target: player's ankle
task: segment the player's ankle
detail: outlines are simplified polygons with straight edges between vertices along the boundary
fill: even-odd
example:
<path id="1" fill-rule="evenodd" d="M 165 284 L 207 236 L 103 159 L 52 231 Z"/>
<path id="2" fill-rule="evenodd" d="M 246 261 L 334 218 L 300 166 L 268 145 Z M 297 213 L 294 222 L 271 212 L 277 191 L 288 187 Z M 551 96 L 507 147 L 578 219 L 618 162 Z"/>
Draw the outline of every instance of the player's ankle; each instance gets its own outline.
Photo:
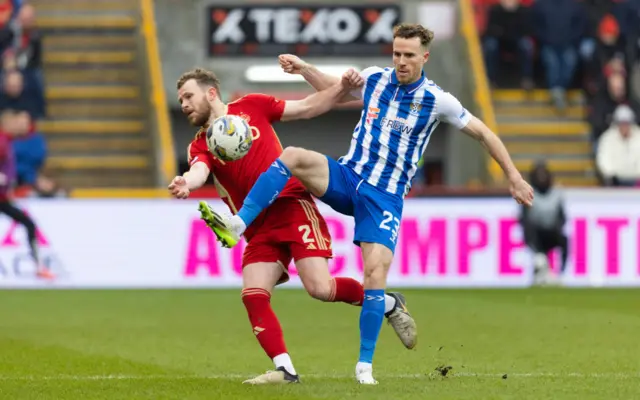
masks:
<path id="1" fill-rule="evenodd" d="M 358 362 L 356 365 L 356 370 L 360 372 L 361 371 L 371 371 L 372 369 L 372 362 L 364 361 L 358 361 Z"/>
<path id="2" fill-rule="evenodd" d="M 283 368 L 288 372 L 293 375 L 297 375 L 291 359 L 288 353 L 283 353 L 273 358 L 274 365 L 278 368 L 282 367 Z"/>
<path id="3" fill-rule="evenodd" d="M 239 237 L 246 229 L 246 225 L 242 218 L 237 215 L 233 215 L 235 216 L 232 216 L 230 222 L 231 228 Z"/>

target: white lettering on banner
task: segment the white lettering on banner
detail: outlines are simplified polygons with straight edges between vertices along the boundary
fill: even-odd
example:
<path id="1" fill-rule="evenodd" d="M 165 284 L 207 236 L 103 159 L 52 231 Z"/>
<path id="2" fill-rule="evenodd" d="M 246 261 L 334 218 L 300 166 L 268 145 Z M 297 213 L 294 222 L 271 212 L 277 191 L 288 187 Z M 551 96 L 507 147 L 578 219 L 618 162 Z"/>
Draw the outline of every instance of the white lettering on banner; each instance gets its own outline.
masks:
<path id="1" fill-rule="evenodd" d="M 7 218 L 0 219 L 0 287 L 241 287 L 243 242 L 231 250 L 220 248 L 211 232 L 199 218 L 196 201 L 144 200 L 28 200 L 20 203 L 37 220 L 43 257 L 61 277 L 53 283 L 41 282 L 34 276 L 24 229 Z M 518 209 L 511 199 L 407 199 L 400 224 L 395 257 L 388 278 L 389 286 L 438 287 L 525 287 L 531 283 L 531 255 L 522 242 L 522 234 L 516 219 Z M 570 242 L 569 266 L 563 282 L 571 286 L 640 286 L 640 207 L 640 193 L 635 197 L 573 195 L 567 194 L 568 223 L 566 229 Z M 362 261 L 358 248 L 353 245 L 353 220 L 318 203 L 332 234 L 334 256 L 329 265 L 331 275 L 362 277 Z M 296 271 L 292 266 L 290 287 L 301 287 Z M 217 199 L 212 205 L 218 208 L 225 206 Z M 558 256 L 554 255 L 554 268 L 558 268 Z"/>
<path id="2" fill-rule="evenodd" d="M 396 10 L 390 9 L 385 9 L 381 14 L 379 18 L 366 34 L 365 36 L 368 41 L 373 43 L 383 40 L 381 41 L 391 42 L 393 39 L 393 29 L 394 21 L 398 18 L 398 14 Z"/>
<path id="3" fill-rule="evenodd" d="M 323 43 L 330 41 L 338 43 L 349 43 L 357 38 L 362 28 L 359 16 L 354 11 L 344 8 L 332 10 L 322 9 L 315 13 L 302 30 L 300 25 L 301 10 L 291 8 L 277 9 L 257 8 L 248 12 L 248 19 L 255 24 L 256 39 L 260 42 L 293 43 L 307 43 L 317 41 Z M 392 12 L 390 23 L 388 12 L 385 20 L 380 20 L 367 32 L 366 37 L 376 39 L 383 38 L 387 39 L 389 35 L 383 32 L 385 28 L 392 33 L 392 26 L 396 13 L 392 10 L 387 10 Z M 238 31 L 241 20 L 236 18 L 234 22 Z M 226 20 L 225 22 L 220 29 L 226 25 Z"/>
<path id="4" fill-rule="evenodd" d="M 247 34 L 243 31 L 244 19 L 252 24 L 256 42 L 267 43 L 271 42 L 284 44 L 293 43 L 310 43 L 314 42 L 325 43 L 353 43 L 362 33 L 367 43 L 391 42 L 393 38 L 393 25 L 400 15 L 395 8 L 385 8 L 380 10 L 379 15 L 374 10 L 370 21 L 371 25 L 364 33 L 362 18 L 355 10 L 343 7 L 334 9 L 326 8 L 320 8 L 313 11 L 309 8 L 280 7 L 276 8 L 259 7 L 251 9 L 235 8 L 228 10 L 213 32 L 212 39 L 214 43 L 229 43 L 242 44 L 247 38 Z"/>
<path id="5" fill-rule="evenodd" d="M 233 9 L 227 16 L 222 24 L 213 34 L 213 43 L 229 41 L 236 43 L 241 43 L 245 39 L 245 35 L 239 25 L 244 16 L 245 12 L 241 9 Z"/>
<path id="6" fill-rule="evenodd" d="M 266 42 L 271 40 L 270 29 L 271 22 L 273 18 L 275 11 L 270 9 L 252 9 L 248 14 L 248 19 L 255 23 L 255 32 L 257 40 L 261 42 Z M 237 21 L 238 24 L 241 21 Z"/>
<path id="7" fill-rule="evenodd" d="M 331 35 L 331 40 L 337 43 L 349 43 L 356 39 L 361 29 L 361 23 L 359 17 L 351 10 L 342 8 L 329 13 L 326 23 L 326 29 L 329 35 Z"/>

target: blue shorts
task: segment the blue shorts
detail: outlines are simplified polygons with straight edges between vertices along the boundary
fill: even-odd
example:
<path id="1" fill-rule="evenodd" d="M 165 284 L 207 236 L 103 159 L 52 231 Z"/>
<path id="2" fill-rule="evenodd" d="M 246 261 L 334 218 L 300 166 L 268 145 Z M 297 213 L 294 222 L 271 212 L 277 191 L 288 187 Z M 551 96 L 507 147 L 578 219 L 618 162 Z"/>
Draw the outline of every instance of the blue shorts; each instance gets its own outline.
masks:
<path id="1" fill-rule="evenodd" d="M 319 199 L 338 212 L 354 217 L 355 222 L 354 243 L 359 246 L 361 242 L 382 244 L 394 252 L 398 236 L 403 207 L 403 199 L 400 197 L 375 187 L 365 181 L 355 172 L 350 168 L 339 163 L 327 156 L 329 167 L 329 183 L 326 193 Z"/>

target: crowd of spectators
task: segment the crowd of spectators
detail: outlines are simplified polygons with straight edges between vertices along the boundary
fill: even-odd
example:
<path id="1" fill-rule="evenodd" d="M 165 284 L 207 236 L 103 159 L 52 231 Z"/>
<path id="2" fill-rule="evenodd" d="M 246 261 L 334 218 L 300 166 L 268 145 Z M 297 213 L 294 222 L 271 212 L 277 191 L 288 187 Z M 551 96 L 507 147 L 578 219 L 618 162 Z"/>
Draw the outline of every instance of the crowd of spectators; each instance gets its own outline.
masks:
<path id="1" fill-rule="evenodd" d="M 517 71 L 521 87 L 528 90 L 537 86 L 550 90 L 553 103 L 560 113 L 567 107 L 566 94 L 567 90 L 574 88 L 583 90 L 586 96 L 587 108 L 587 119 L 591 128 L 591 137 L 596 159 L 607 159 L 612 155 L 600 157 L 599 151 L 611 151 L 612 132 L 628 132 L 627 125 L 635 126 L 635 116 L 640 115 L 639 90 L 640 82 L 635 77 L 640 69 L 640 0 L 474 0 L 489 80 L 494 87 L 505 85 L 499 80 L 503 75 L 500 67 L 510 60 L 516 60 L 519 67 L 510 69 Z M 605 171 L 600 170 L 602 162 L 598 161 L 597 166 L 605 184 L 619 184 L 630 185 L 633 180 L 611 178 L 609 170 Z M 634 143 L 635 130 L 630 134 L 617 134 L 624 145 L 615 147 L 630 152 L 637 148 L 627 144 Z M 620 154 L 621 158 L 640 159 L 640 152 L 629 155 Z M 615 119 L 613 115 L 623 115 L 623 120 Z M 536 71 L 541 76 L 536 85 Z M 607 143 L 601 150 L 599 145 L 603 141 Z M 606 130 L 609 140 L 602 137 Z"/>
<path id="2" fill-rule="evenodd" d="M 45 138 L 37 128 L 38 122 L 46 117 L 46 107 L 42 61 L 42 40 L 39 32 L 35 25 L 35 7 L 20 0 L 0 0 L 0 134 L 8 138 L 8 149 L 12 154 L 9 158 L 6 151 L 1 161 L 5 163 L 10 162 L 15 164 L 10 170 L 15 171 L 14 176 L 6 178 L 12 182 L 11 186 L 20 188 L 22 193 L 28 195 L 47 196 L 55 193 L 55 184 L 42 172 L 47 156 L 47 146 Z"/>

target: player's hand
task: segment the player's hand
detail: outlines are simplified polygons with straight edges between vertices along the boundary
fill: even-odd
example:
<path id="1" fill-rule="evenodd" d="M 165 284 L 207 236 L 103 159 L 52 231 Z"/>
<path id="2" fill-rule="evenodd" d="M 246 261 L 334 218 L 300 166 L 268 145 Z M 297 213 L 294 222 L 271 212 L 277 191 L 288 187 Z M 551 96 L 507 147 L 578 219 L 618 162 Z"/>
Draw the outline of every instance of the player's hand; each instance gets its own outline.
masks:
<path id="1" fill-rule="evenodd" d="M 523 204 L 530 207 L 533 203 L 534 195 L 532 187 L 521 177 L 520 177 L 510 182 L 510 192 L 512 196 L 518 204 Z"/>
<path id="2" fill-rule="evenodd" d="M 361 87 L 364 83 L 364 80 L 358 72 L 351 68 L 345 72 L 342 76 L 342 85 L 349 88 L 354 89 Z"/>
<path id="3" fill-rule="evenodd" d="M 168 189 L 172 195 L 176 198 L 181 199 L 185 199 L 189 197 L 190 191 L 187 185 L 186 179 L 182 176 L 176 176 L 169 185 Z"/>
<path id="4" fill-rule="evenodd" d="M 280 65 L 285 72 L 291 74 L 301 74 L 303 70 L 308 64 L 298 57 L 294 55 L 290 54 L 283 54 L 278 57 Z"/>

